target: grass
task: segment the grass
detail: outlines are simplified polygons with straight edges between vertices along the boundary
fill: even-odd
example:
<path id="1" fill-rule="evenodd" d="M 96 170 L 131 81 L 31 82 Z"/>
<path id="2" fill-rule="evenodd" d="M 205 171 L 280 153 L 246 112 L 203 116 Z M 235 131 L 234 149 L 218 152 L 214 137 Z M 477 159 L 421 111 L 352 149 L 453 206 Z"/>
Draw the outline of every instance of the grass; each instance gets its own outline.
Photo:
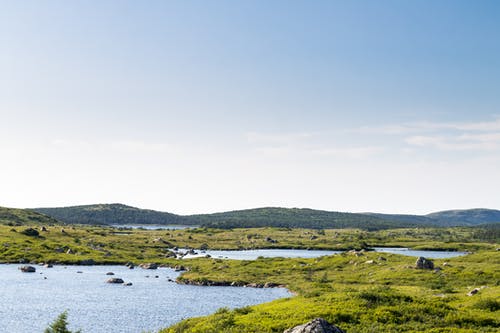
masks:
<path id="1" fill-rule="evenodd" d="M 475 229 L 467 228 L 430 229 L 399 229 L 369 232 L 351 229 L 335 230 L 320 230 L 269 228 L 223 230 L 202 228 L 189 230 L 119 230 L 105 227 L 45 225 L 46 232 L 41 230 L 41 224 L 26 224 L 19 226 L 0 225 L 0 262 L 45 262 L 75 264 L 91 259 L 100 264 L 115 264 L 151 262 L 173 266 L 179 264 L 179 260 L 166 257 L 169 247 L 224 249 L 281 248 L 347 249 L 380 246 L 399 246 L 432 249 L 463 250 L 472 251 L 470 255 L 448 259 L 434 260 L 437 271 L 413 269 L 415 258 L 391 254 L 368 252 L 356 255 L 348 252 L 336 255 L 310 259 L 261 258 L 251 261 L 224 260 L 211 258 L 200 258 L 181 261 L 190 269 L 179 277 L 179 283 L 193 283 L 207 281 L 244 284 L 253 283 L 270 283 L 286 285 L 296 296 L 254 306 L 231 310 L 223 308 L 211 316 L 187 319 L 161 332 L 279 332 L 317 317 L 322 317 L 350 332 L 497 332 L 500 326 L 498 307 L 500 296 L 500 258 L 496 243 L 487 242 L 478 237 Z M 466 294 L 474 288 L 483 288 L 472 297 Z M 23 232 L 30 227 L 39 231 L 39 235 Z"/>

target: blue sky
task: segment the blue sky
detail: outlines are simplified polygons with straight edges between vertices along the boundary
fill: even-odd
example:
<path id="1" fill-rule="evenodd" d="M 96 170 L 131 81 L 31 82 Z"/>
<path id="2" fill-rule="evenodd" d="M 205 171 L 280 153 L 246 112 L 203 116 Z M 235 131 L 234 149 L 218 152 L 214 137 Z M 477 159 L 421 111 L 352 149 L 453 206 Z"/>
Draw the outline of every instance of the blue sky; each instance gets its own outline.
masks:
<path id="1" fill-rule="evenodd" d="M 423 213 L 444 209 L 480 207 L 499 208 L 500 168 L 500 5 L 495 1 L 131 1 L 0 1 L 0 205 L 18 207 L 55 206 L 104 202 L 117 202 L 178 213 L 196 213 L 266 206 L 307 207 L 330 210 Z"/>

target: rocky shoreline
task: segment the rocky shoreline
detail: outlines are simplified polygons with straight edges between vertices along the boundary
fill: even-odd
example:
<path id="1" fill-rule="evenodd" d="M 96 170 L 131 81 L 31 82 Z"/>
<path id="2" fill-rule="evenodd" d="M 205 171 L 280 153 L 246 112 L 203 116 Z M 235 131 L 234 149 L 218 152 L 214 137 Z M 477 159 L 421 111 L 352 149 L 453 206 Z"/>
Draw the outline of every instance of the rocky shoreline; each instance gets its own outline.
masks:
<path id="1" fill-rule="evenodd" d="M 259 283 L 249 283 L 238 281 L 216 281 L 204 279 L 200 280 L 195 280 L 187 279 L 179 277 L 176 282 L 180 284 L 190 285 L 205 286 L 227 286 L 238 287 L 261 288 L 286 288 L 286 286 L 281 284 L 271 283 L 273 282 Z"/>

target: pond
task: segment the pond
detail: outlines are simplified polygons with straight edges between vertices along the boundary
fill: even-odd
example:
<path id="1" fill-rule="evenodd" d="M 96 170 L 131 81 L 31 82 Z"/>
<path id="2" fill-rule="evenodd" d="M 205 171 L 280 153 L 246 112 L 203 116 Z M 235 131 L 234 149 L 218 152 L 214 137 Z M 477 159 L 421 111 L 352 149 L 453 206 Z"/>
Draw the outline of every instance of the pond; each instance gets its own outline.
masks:
<path id="1" fill-rule="evenodd" d="M 196 251 L 197 255 L 187 255 L 183 257 L 186 259 L 206 256 L 207 254 L 214 258 L 244 260 L 254 260 L 260 257 L 273 257 L 296 258 L 312 258 L 339 253 L 343 251 L 316 250 L 296 249 L 258 249 L 254 250 L 216 250 Z M 379 247 L 373 249 L 377 252 L 381 252 L 399 254 L 408 256 L 434 258 L 449 258 L 468 254 L 465 252 L 439 251 L 433 251 L 413 250 L 406 248 L 385 248 Z"/>
<path id="2" fill-rule="evenodd" d="M 315 250 L 294 249 L 257 249 L 253 250 L 214 250 L 200 251 L 195 255 L 185 255 L 185 259 L 209 255 L 214 258 L 219 258 L 241 260 L 254 260 L 260 257 L 273 257 L 296 258 L 313 258 L 338 253 L 342 251 Z"/>
<path id="3" fill-rule="evenodd" d="M 415 250 L 407 248 L 396 248 L 382 247 L 378 247 L 373 249 L 377 252 L 381 252 L 397 254 L 416 257 L 422 257 L 434 259 L 439 259 L 450 258 L 454 257 L 461 256 L 468 254 L 467 252 L 453 251 L 444 251 L 422 250 Z"/>
<path id="4" fill-rule="evenodd" d="M 119 229 L 134 229 L 155 230 L 180 230 L 194 228 L 200 227 L 196 225 L 150 225 L 146 224 L 142 225 L 123 225 L 113 224 L 115 225 L 110 225 L 111 227 Z"/>
<path id="5" fill-rule="evenodd" d="M 1 264 L 0 269 L 0 327 L 2 332 L 42 332 L 63 311 L 68 310 L 68 319 L 71 330 L 83 329 L 83 333 L 118 332 L 129 333 L 139 333 L 145 331 L 156 331 L 189 317 L 207 315 L 222 307 L 236 308 L 266 302 L 291 295 L 286 289 L 280 288 L 207 287 L 175 284 L 167 279 L 175 280 L 179 273 L 167 268 L 160 268 L 156 270 L 146 270 L 139 268 L 131 270 L 123 266 L 55 266 L 51 268 L 36 266 L 36 273 L 23 273 L 17 268 L 21 266 Z M 109 277 L 120 277 L 126 282 L 133 282 L 132 286 L 105 283 Z M 113 272 L 115 276 L 107 276 L 106 272 Z"/>

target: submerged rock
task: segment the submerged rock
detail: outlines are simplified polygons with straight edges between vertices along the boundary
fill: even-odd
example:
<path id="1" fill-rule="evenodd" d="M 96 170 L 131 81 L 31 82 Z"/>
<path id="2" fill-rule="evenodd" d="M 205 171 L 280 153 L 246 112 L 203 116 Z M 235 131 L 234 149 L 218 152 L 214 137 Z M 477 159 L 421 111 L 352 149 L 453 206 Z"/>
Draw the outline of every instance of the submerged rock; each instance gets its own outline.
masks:
<path id="1" fill-rule="evenodd" d="M 338 327 L 329 323 L 325 320 L 321 318 L 317 318 L 307 323 L 291 328 L 284 331 L 284 333 L 346 333 Z"/>

